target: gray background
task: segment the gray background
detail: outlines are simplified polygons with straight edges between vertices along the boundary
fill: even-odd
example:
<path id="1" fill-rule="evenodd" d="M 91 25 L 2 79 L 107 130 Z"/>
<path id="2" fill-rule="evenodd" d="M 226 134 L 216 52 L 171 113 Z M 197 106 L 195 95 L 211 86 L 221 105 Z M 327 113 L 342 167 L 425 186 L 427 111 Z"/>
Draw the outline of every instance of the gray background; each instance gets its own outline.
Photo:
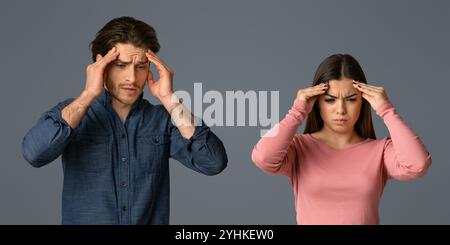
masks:
<path id="1" fill-rule="evenodd" d="M 450 1 L 200 1 L 0 1 L 1 104 L 0 224 L 60 224 L 62 173 L 60 159 L 40 169 L 31 168 L 21 156 L 21 139 L 43 112 L 65 98 L 78 96 L 85 83 L 85 68 L 90 62 L 89 43 L 100 28 L 109 20 L 117 16 L 129 15 L 148 22 L 156 28 L 162 48 L 160 54 L 175 70 L 174 88 L 193 91 L 193 82 L 203 82 L 203 90 L 280 90 L 280 119 L 288 111 L 299 88 L 308 86 L 319 63 L 331 53 L 350 53 L 359 60 L 370 83 L 384 86 L 390 98 L 400 113 L 423 140 L 432 154 L 433 166 L 425 177 L 413 182 L 389 182 L 381 202 L 381 224 L 450 224 L 450 167 L 447 159 L 449 134 L 448 129 L 448 77 L 450 50 Z M 259 127 L 213 127 L 213 131 L 224 141 L 229 158 L 229 166 L 221 175 L 209 177 L 190 171 L 174 160 L 171 164 L 171 224 L 295 224 L 294 199 L 287 178 L 266 175 L 252 164 L 250 154 L 253 146 L 259 139 Z M 374 118 L 378 138 L 386 136 L 387 130 L 379 117 Z M 146 97 L 154 101 L 146 89 Z"/>

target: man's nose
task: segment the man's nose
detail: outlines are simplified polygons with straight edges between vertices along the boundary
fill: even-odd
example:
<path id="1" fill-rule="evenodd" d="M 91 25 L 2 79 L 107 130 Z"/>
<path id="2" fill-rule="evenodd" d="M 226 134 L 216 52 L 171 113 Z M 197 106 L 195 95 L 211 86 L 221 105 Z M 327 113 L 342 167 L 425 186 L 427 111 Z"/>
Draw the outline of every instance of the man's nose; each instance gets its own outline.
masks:
<path id="1" fill-rule="evenodd" d="M 136 81 L 136 74 L 135 67 L 131 65 L 130 65 L 126 72 L 126 80 L 133 83 Z"/>

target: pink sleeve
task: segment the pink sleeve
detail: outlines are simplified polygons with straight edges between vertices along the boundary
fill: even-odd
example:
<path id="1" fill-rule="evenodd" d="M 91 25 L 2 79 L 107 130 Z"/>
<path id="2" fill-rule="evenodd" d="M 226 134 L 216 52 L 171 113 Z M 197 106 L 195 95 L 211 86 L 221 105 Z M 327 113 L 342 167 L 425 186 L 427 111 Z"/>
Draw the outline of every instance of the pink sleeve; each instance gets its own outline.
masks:
<path id="1" fill-rule="evenodd" d="M 303 121 L 311 110 L 312 108 L 304 101 L 296 99 L 292 107 L 283 120 L 272 128 L 267 134 L 263 136 L 255 146 L 252 152 L 252 160 L 262 170 L 270 174 L 285 175 L 290 176 L 293 168 L 297 160 L 295 145 L 293 141 L 298 127 Z"/>
<path id="2" fill-rule="evenodd" d="M 383 120 L 388 129 L 391 137 L 387 139 L 384 148 L 384 166 L 386 171 L 387 177 L 399 180 L 411 180 L 423 176 L 431 164 L 431 156 L 421 140 L 396 112 L 396 110 L 390 102 L 388 102 L 379 107 L 376 112 Z"/>

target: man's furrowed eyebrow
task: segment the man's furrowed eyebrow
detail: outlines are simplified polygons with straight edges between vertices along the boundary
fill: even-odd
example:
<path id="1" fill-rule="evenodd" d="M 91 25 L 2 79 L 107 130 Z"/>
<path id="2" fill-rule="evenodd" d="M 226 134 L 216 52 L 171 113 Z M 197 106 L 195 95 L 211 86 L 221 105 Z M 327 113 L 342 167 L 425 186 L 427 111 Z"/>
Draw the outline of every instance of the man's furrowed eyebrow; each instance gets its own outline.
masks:
<path id="1" fill-rule="evenodd" d="M 130 64 L 133 62 L 131 61 L 125 61 L 118 59 L 116 61 L 117 63 L 126 64 Z M 148 61 L 143 61 L 137 62 L 137 66 L 138 65 L 146 64 L 150 61 L 146 60 Z"/>

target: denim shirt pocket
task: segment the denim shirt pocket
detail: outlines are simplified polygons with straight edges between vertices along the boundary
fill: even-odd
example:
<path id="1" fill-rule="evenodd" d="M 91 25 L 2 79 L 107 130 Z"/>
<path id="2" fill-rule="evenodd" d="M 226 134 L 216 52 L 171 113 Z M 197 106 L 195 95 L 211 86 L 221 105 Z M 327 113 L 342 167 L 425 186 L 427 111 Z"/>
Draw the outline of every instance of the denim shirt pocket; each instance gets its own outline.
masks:
<path id="1" fill-rule="evenodd" d="M 141 167 L 144 171 L 152 173 L 160 171 L 162 162 L 165 158 L 169 158 L 170 146 L 170 135 L 162 134 L 154 134 L 156 135 L 140 136 L 137 137 L 137 159 Z"/>
<path id="2" fill-rule="evenodd" d="M 97 173 L 101 172 L 108 168 L 111 164 L 108 147 L 109 145 L 109 137 L 107 136 L 87 134 L 83 134 L 81 135 L 77 135 L 70 144 L 65 157 L 69 160 L 66 168 L 70 168 L 72 170 L 80 172 Z"/>

